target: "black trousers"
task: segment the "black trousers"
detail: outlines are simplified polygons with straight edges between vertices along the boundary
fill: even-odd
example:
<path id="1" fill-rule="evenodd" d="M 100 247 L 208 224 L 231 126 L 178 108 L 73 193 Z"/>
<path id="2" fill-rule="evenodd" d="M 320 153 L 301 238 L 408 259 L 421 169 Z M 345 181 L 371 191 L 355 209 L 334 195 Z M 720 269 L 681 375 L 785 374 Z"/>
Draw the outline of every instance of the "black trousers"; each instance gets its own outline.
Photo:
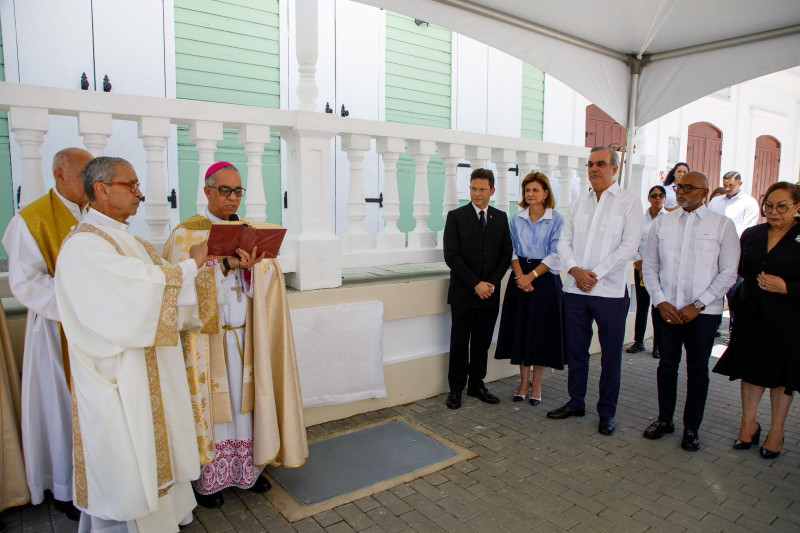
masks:
<path id="1" fill-rule="evenodd" d="M 490 346 L 499 310 L 499 305 L 494 306 L 469 309 L 450 306 L 452 319 L 448 378 L 450 390 L 454 392 L 461 392 L 467 384 L 469 391 L 482 387 L 487 371 L 488 350 Z"/>
<path id="2" fill-rule="evenodd" d="M 659 350 L 661 355 L 657 372 L 659 412 L 659 420 L 666 422 L 672 421 L 676 405 L 678 372 L 684 346 L 686 351 L 687 377 L 687 392 L 683 418 L 684 428 L 697 431 L 702 422 L 709 382 L 709 361 L 720 316 L 702 314 L 687 324 L 667 324 L 660 313 L 655 313 L 654 318 L 658 323 L 661 335 Z"/>
<path id="3" fill-rule="evenodd" d="M 647 325 L 648 314 L 654 315 L 659 312 L 654 306 L 650 306 L 650 296 L 646 288 L 641 285 L 641 273 L 636 269 L 634 269 L 634 274 L 636 298 L 636 309 L 634 335 L 634 341 L 638 343 L 643 343 Z M 653 343 L 654 351 L 659 345 L 659 331 L 657 327 L 657 322 L 653 318 Z"/>

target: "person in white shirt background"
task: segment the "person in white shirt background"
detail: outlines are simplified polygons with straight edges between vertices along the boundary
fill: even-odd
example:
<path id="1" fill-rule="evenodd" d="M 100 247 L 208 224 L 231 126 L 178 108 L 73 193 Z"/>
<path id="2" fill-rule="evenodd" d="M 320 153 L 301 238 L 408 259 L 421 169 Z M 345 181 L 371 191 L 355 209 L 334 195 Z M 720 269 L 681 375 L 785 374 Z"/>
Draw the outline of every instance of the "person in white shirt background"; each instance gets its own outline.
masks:
<path id="1" fill-rule="evenodd" d="M 621 381 L 621 356 L 626 318 L 630 301 L 627 291 L 628 276 L 626 271 L 628 263 L 636 252 L 641 240 L 643 215 L 639 198 L 619 186 L 615 180 L 618 169 L 618 155 L 608 147 L 593 147 L 587 165 L 592 189 L 574 201 L 564 216 L 564 225 L 557 248 L 564 271 L 569 272 L 564 285 L 565 359 L 569 367 L 568 382 L 569 402 L 561 407 L 547 413 L 548 418 L 562 419 L 574 416 L 584 416 L 589 364 L 589 350 L 593 333 L 592 323 L 597 321 L 602 354 L 597 412 L 600 418 L 598 430 L 601 434 L 611 435 L 615 428 L 614 420 Z"/>
<path id="2" fill-rule="evenodd" d="M 643 263 L 643 273 L 645 285 L 659 311 L 654 317 L 660 332 L 660 359 L 657 373 L 659 416 L 644 432 L 644 438 L 654 440 L 674 431 L 673 415 L 676 406 L 678 373 L 683 347 L 686 351 L 687 391 L 683 419 L 684 429 L 681 447 L 690 452 L 701 448 L 698 433 L 703 417 L 709 382 L 709 362 L 715 333 L 723 308 L 723 297 L 735 280 L 740 252 L 738 238 L 731 220 L 708 209 L 703 202 L 708 190 L 708 178 L 700 172 L 690 172 L 682 177 L 676 189 L 680 209 L 657 218 L 652 226 L 647 239 Z"/>
<path id="3" fill-rule="evenodd" d="M 642 237 L 638 250 L 633 259 L 634 263 L 634 284 L 636 296 L 636 310 L 634 336 L 634 342 L 625 352 L 630 353 L 636 353 L 646 350 L 643 342 L 647 324 L 648 314 L 651 310 L 649 294 L 644 284 L 641 272 L 645 246 L 648 235 L 653 222 L 657 217 L 668 212 L 664 207 L 666 194 L 664 186 L 655 185 L 648 191 L 648 200 L 650 207 L 645 210 Z M 658 347 L 659 333 L 655 328 L 655 318 L 654 320 L 653 343 L 652 357 L 659 359 L 659 351 Z M 655 314 L 656 310 L 654 306 L 651 313 Z"/>
<path id="4" fill-rule="evenodd" d="M 757 224 L 759 217 L 759 204 L 753 197 L 741 190 L 743 182 L 740 173 L 736 171 L 728 171 L 722 178 L 725 194 L 712 199 L 709 204 L 709 210 L 727 217 L 733 221 L 738 236 L 741 237 L 744 230 Z M 729 335 L 733 327 L 734 313 L 730 305 L 731 298 L 743 279 L 737 275 L 737 279 L 726 295 L 729 305 L 730 318 L 729 323 Z M 723 343 L 728 344 L 728 339 L 724 339 Z"/>
<path id="5" fill-rule="evenodd" d="M 687 163 L 678 161 L 668 173 L 663 183 L 665 190 L 666 198 L 664 207 L 667 212 L 672 211 L 678 208 L 675 192 L 673 188 L 674 184 L 679 183 L 682 176 L 690 171 L 690 168 Z"/>

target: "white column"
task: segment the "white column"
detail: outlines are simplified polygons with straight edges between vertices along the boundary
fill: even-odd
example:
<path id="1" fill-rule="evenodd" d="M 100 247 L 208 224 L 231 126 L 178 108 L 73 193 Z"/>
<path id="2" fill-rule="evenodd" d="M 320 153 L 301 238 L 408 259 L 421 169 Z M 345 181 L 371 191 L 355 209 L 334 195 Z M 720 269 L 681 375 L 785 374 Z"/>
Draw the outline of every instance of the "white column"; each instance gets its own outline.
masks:
<path id="1" fill-rule="evenodd" d="M 9 129 L 14 133 L 16 142 L 20 145 L 20 157 L 22 161 L 22 169 L 20 209 L 41 197 L 46 193 L 43 177 L 40 148 L 44 140 L 44 135 L 49 129 L 49 123 L 48 110 L 43 108 L 11 107 L 8 113 Z"/>
<path id="2" fill-rule="evenodd" d="M 443 218 L 446 220 L 448 212 L 458 207 L 457 175 L 458 163 L 465 158 L 466 152 L 465 146 L 460 144 L 442 143 L 438 143 L 438 154 L 443 159 L 445 167 L 445 184 L 443 204 Z M 441 248 L 443 241 L 443 231 L 437 235 L 437 245 Z"/>
<path id="3" fill-rule="evenodd" d="M 560 186 L 559 197 L 557 203 L 558 210 L 562 213 L 566 211 L 572 201 L 571 188 L 573 173 L 578 164 L 578 157 L 559 156 L 560 182 Z"/>
<path id="4" fill-rule="evenodd" d="M 149 228 L 148 242 L 149 240 L 160 252 L 169 236 L 169 204 L 166 199 L 167 191 L 164 167 L 165 160 L 164 153 L 171 129 L 170 120 L 166 118 L 154 117 L 140 117 L 138 124 L 138 134 L 143 143 L 146 153 L 147 174 L 146 183 L 145 220 Z"/>
<path id="5" fill-rule="evenodd" d="M 405 140 L 401 138 L 387 137 L 379 137 L 376 141 L 377 152 L 381 154 L 384 164 L 384 186 L 383 217 L 385 221 L 385 226 L 378 235 L 378 249 L 401 249 L 405 247 L 406 235 L 397 228 L 397 222 L 400 216 L 399 203 L 399 193 L 397 185 L 397 165 L 400 154 L 405 151 Z"/>
<path id="6" fill-rule="evenodd" d="M 315 76 L 318 53 L 318 30 L 319 26 L 318 13 L 318 0 L 296 0 L 295 4 L 296 8 L 295 16 L 296 24 L 296 52 L 299 76 L 297 90 L 299 101 L 298 109 L 306 111 L 317 111 L 316 100 L 318 93 L 318 89 Z"/>
<path id="7" fill-rule="evenodd" d="M 348 251 L 369 250 L 372 246 L 372 237 L 364 228 L 363 224 L 366 217 L 366 206 L 363 176 L 363 170 L 365 153 L 370 149 L 371 139 L 369 135 L 353 134 L 342 134 L 341 139 L 342 150 L 347 152 L 350 169 L 350 179 L 348 195 L 348 207 L 347 214 L 350 225 L 342 240 L 343 250 Z"/>
<path id="8" fill-rule="evenodd" d="M 239 128 L 239 141 L 243 146 L 248 158 L 247 169 L 247 183 L 245 200 L 246 214 L 246 219 L 255 222 L 266 222 L 266 202 L 263 182 L 262 161 L 265 146 L 270 140 L 270 128 L 264 125 L 247 124 Z"/>
<path id="9" fill-rule="evenodd" d="M 586 194 L 591 186 L 589 181 L 588 174 L 588 167 L 586 167 L 587 161 L 588 163 L 588 158 L 578 158 L 578 169 L 577 167 L 580 185 L 579 186 L 579 196 Z"/>
<path id="10" fill-rule="evenodd" d="M 210 166 L 214 163 L 214 156 L 218 142 L 223 139 L 222 123 L 217 122 L 197 120 L 190 124 L 190 139 L 195 145 L 198 155 L 198 161 L 199 173 L 196 205 L 198 214 L 204 213 L 207 205 L 207 199 L 204 193 L 205 177 L 205 173 Z"/>
<path id="11" fill-rule="evenodd" d="M 296 272 L 287 276 L 288 284 L 297 289 L 306 290 L 341 286 L 341 241 L 334 233 L 333 195 L 331 177 L 331 141 L 335 133 L 299 129 L 292 129 L 281 135 L 286 141 L 287 153 L 287 193 L 288 199 L 287 220 L 287 233 L 282 250 L 288 254 L 294 253 L 296 260 Z"/>
<path id="12" fill-rule="evenodd" d="M 430 204 L 428 183 L 427 166 L 431 155 L 436 154 L 436 144 L 432 141 L 416 140 L 409 142 L 409 154 L 413 156 L 416 168 L 413 207 L 413 213 L 416 223 L 414 230 L 408 236 L 409 248 L 433 248 L 435 244 L 435 235 L 428 227 L 428 220 L 430 216 Z"/>
<path id="13" fill-rule="evenodd" d="M 113 132 L 113 122 L 112 115 L 107 113 L 78 112 L 78 125 L 79 133 L 83 138 L 85 147 L 93 157 L 99 157 L 104 155 L 108 139 Z"/>
<path id="14" fill-rule="evenodd" d="M 539 154 L 535 152 L 521 151 L 517 151 L 517 162 L 519 166 L 519 181 L 516 188 L 520 189 L 522 179 L 533 171 L 534 166 L 538 164 L 539 158 L 538 160 Z"/>
<path id="15" fill-rule="evenodd" d="M 491 156 L 491 149 L 487 147 L 477 146 L 466 146 L 465 158 L 470 161 L 471 171 L 473 171 L 479 168 L 485 168 Z"/>
<path id="16" fill-rule="evenodd" d="M 497 167 L 495 202 L 495 207 L 500 210 L 508 214 L 509 210 L 509 197 L 508 193 L 509 167 L 514 164 L 516 157 L 516 151 L 511 149 L 492 149 L 492 158 Z"/>
<path id="17" fill-rule="evenodd" d="M 554 154 L 539 154 L 539 162 L 540 172 L 546 175 L 551 184 L 551 188 L 554 184 L 555 178 L 555 168 L 557 168 L 559 160 L 558 156 Z M 558 205 L 558 198 L 556 198 L 556 202 Z"/>

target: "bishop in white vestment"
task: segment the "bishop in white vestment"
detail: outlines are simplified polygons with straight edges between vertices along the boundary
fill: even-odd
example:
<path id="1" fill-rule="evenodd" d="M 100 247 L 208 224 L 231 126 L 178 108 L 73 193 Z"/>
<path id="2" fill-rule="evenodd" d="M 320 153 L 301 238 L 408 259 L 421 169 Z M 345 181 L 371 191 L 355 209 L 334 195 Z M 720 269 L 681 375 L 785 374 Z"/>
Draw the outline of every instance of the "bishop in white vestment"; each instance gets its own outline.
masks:
<path id="1" fill-rule="evenodd" d="M 190 523 L 195 501 L 189 482 L 199 476 L 199 462 L 191 403 L 178 331 L 200 325 L 194 282 L 198 267 L 206 261 L 207 245 L 203 242 L 190 249 L 190 258 L 174 266 L 162 261 L 153 245 L 128 233 L 126 219 L 136 213 L 141 197 L 136 174 L 127 160 L 100 156 L 86 166 L 82 179 L 93 208 L 65 240 L 59 255 L 55 280 L 56 297 L 65 334 L 69 343 L 72 389 L 74 445 L 74 502 L 83 512 L 78 531 L 177 532 L 181 523 Z"/>
<path id="2" fill-rule="evenodd" d="M 26 325 L 21 391 L 22 405 L 21 427 L 27 483 L 32 503 L 36 505 L 43 501 L 45 491 L 50 489 L 56 501 L 56 508 L 66 513 L 69 518 L 77 521 L 80 513 L 72 506 L 72 417 L 68 378 L 69 369 L 66 348 L 62 343 L 62 336 L 55 296 L 53 274 L 60 245 L 72 227 L 82 219 L 88 202 L 82 183 L 81 172 L 92 157 L 87 151 L 77 148 L 68 148 L 58 152 L 53 159 L 53 175 L 56 186 L 49 193 L 24 208 L 11 219 L 3 238 L 3 244 L 9 256 L 9 285 L 12 293 L 28 310 Z"/>

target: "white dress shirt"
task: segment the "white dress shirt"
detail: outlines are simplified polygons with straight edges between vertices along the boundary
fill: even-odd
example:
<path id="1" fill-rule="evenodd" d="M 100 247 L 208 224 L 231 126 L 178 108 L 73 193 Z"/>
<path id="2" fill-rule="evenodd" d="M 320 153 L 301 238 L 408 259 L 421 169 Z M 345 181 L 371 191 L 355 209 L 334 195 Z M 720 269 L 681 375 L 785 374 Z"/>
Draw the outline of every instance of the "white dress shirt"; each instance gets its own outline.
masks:
<path id="1" fill-rule="evenodd" d="M 759 216 L 759 206 L 757 201 L 750 195 L 740 190 L 736 195 L 729 199 L 726 195 L 721 195 L 714 198 L 708 206 L 711 211 L 730 218 L 734 223 L 739 238 L 746 229 L 757 224 Z"/>
<path id="2" fill-rule="evenodd" d="M 623 189 L 615 182 L 601 194 L 599 202 L 594 191 L 590 191 L 574 201 L 564 216 L 564 224 L 557 248 L 565 273 L 575 266 L 596 273 L 598 281 L 591 291 L 586 293 L 578 289 L 574 277 L 567 276 L 563 291 L 575 294 L 606 297 L 624 297 L 628 278 L 626 266 L 636 252 L 641 240 L 643 220 L 640 200 L 634 195 Z"/>
<path id="3" fill-rule="evenodd" d="M 733 222 L 726 217 L 701 206 L 689 213 L 682 208 L 656 218 L 648 236 L 643 263 L 644 282 L 655 306 L 665 301 L 680 309 L 699 299 L 706 307 L 702 314 L 721 314 L 723 310 L 723 297 L 736 280 L 740 249 L 739 242 Z"/>
<path id="4" fill-rule="evenodd" d="M 633 258 L 634 263 L 635 262 L 643 259 L 647 239 L 650 230 L 655 219 L 650 216 L 650 208 L 647 208 L 644 213 L 643 220 L 643 231 L 639 247 Z M 669 212 L 663 206 L 662 209 L 657 213 L 656 218 Z"/>

